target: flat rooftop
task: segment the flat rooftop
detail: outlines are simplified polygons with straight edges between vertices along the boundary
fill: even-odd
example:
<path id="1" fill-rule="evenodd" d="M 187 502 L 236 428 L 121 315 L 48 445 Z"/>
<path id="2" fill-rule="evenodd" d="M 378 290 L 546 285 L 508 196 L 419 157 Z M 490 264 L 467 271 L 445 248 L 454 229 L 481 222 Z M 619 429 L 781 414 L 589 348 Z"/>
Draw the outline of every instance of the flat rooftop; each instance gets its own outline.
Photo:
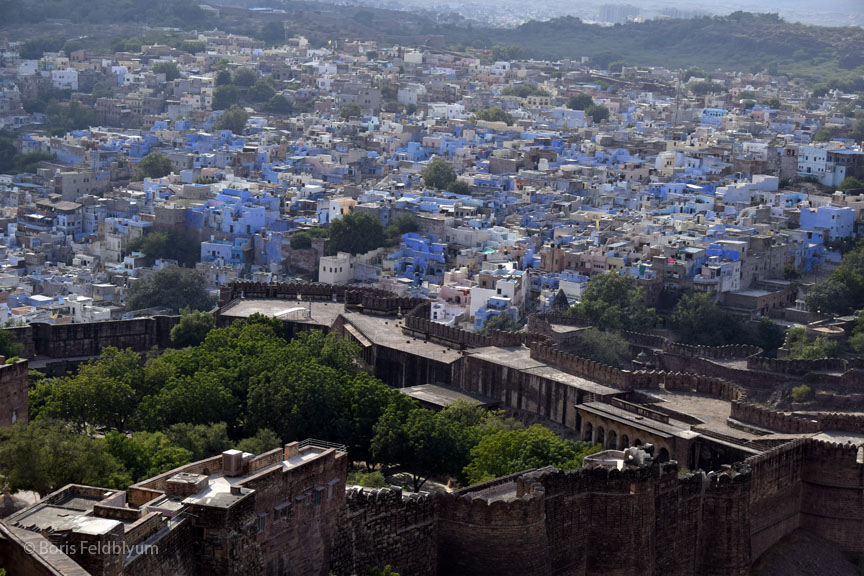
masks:
<path id="1" fill-rule="evenodd" d="M 621 394 L 622 390 L 606 386 L 578 376 L 570 374 L 541 361 L 531 358 L 529 348 L 521 346 L 519 347 L 487 347 L 466 351 L 466 354 L 497 364 L 532 374 L 582 390 L 600 396 L 607 396 Z"/>
<path id="2" fill-rule="evenodd" d="M 443 408 L 448 406 L 458 401 L 462 401 L 472 405 L 489 408 L 496 406 L 498 401 L 483 396 L 462 391 L 452 388 L 434 384 L 424 384 L 400 389 L 401 392 L 424 403 Z"/>
<path id="3" fill-rule="evenodd" d="M 232 318 L 247 318 L 255 314 L 261 314 L 268 317 L 289 320 L 293 322 L 310 324 L 331 327 L 339 315 L 345 313 L 345 307 L 343 303 L 328 301 L 269 299 L 268 299 L 240 299 L 230 303 L 220 311 L 220 315 Z M 295 318 L 294 310 L 302 308 L 310 312 L 307 318 Z"/>
<path id="4" fill-rule="evenodd" d="M 448 364 L 457 361 L 461 356 L 461 352 L 443 345 L 409 336 L 402 333 L 402 320 L 396 317 L 389 317 L 371 316 L 347 311 L 344 315 L 346 321 L 356 328 L 368 341 L 376 345 L 408 353 L 413 355 Z"/>

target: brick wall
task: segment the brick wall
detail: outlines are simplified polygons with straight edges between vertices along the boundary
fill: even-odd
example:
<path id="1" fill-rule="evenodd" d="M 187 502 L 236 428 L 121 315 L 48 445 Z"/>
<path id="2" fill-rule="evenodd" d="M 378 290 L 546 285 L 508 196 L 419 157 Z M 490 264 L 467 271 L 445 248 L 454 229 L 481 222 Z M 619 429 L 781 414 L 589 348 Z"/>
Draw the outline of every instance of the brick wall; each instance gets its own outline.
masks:
<path id="1" fill-rule="evenodd" d="M 739 401 L 733 401 L 730 418 L 782 433 L 799 434 L 810 434 L 822 431 L 837 431 L 864 434 L 864 416 L 852 413 L 822 413 L 804 416 L 781 412 Z"/>
<path id="2" fill-rule="evenodd" d="M 437 572 L 437 511 L 434 497 L 424 494 L 403 494 L 401 489 L 394 487 L 377 490 L 353 488 L 347 492 L 345 508 L 340 519 L 338 539 L 331 556 L 330 569 L 337 574 L 360 574 L 389 565 L 399 574 L 409 574 L 413 576 L 434 576 Z"/>
<path id="3" fill-rule="evenodd" d="M 838 544 L 847 553 L 864 556 L 864 461 L 864 457 L 857 446 L 814 441 L 809 441 L 805 443 L 802 470 L 803 492 L 801 510 L 801 527 Z"/>
<path id="4" fill-rule="evenodd" d="M 756 559 L 783 537 L 797 529 L 800 523 L 800 512 L 803 489 L 801 479 L 802 467 L 804 459 L 804 440 L 796 440 L 744 460 L 752 471 L 752 480 L 750 494 L 750 513 L 752 558 Z"/>
<path id="5" fill-rule="evenodd" d="M 26 360 L 20 360 L 12 364 L 0 363 L 0 427 L 10 425 L 15 421 L 28 422 L 28 364 Z"/>
<path id="6" fill-rule="evenodd" d="M 499 576 L 544 576 L 550 573 L 549 542 L 546 531 L 544 497 L 543 490 L 539 486 L 511 501 L 493 500 L 474 496 L 486 486 L 481 485 L 470 490 L 439 496 L 438 551 L 439 573 L 466 576 L 495 574 Z"/>
<path id="7" fill-rule="evenodd" d="M 154 346 L 167 347 L 170 343 L 170 331 L 179 320 L 179 316 L 156 316 L 148 318 L 76 324 L 61 324 L 34 323 L 26 327 L 11 329 L 16 342 L 22 345 L 24 357 L 44 356 L 50 358 L 61 358 L 98 356 L 105 347 L 130 348 L 139 352 L 147 351 Z"/>

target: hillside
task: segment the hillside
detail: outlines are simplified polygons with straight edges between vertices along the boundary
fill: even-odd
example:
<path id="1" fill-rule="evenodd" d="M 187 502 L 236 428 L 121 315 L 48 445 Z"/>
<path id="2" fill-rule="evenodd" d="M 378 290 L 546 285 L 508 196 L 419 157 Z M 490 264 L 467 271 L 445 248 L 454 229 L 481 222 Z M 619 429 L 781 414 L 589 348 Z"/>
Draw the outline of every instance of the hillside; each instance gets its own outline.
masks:
<path id="1" fill-rule="evenodd" d="M 698 66 L 707 69 L 719 68 L 744 71 L 775 63 L 781 72 L 818 76 L 848 74 L 864 65 L 864 28 L 829 28 L 790 23 L 769 14 L 735 13 L 729 16 L 686 20 L 658 20 L 605 27 L 586 24 L 575 18 L 562 18 L 544 22 L 529 22 L 513 30 L 504 31 L 451 29 L 442 31 L 452 40 L 474 46 L 495 44 L 520 46 L 526 56 L 547 59 L 571 58 L 580 56 L 599 57 L 604 61 L 621 60 L 634 65 Z"/>
<path id="2" fill-rule="evenodd" d="M 656 20 L 605 27 L 585 23 L 577 18 L 567 17 L 542 22 L 532 21 L 510 30 L 477 26 L 453 16 L 287 0 L 282 2 L 262 0 L 256 4 L 277 6 L 285 11 L 284 16 L 256 13 L 237 6 L 239 0 L 222 0 L 222 14 L 217 18 L 200 10 L 193 0 L 94 0 L 84 3 L 73 0 L 25 0 L 0 8 L 4 33 L 11 39 L 25 39 L 36 34 L 76 36 L 89 26 L 127 24 L 130 36 L 140 32 L 143 25 L 181 27 L 188 30 L 217 27 L 275 42 L 282 39 L 280 19 L 287 22 L 289 33 L 306 35 L 317 46 L 335 39 L 366 39 L 417 46 L 431 36 L 440 36 L 450 48 L 490 48 L 494 46 L 518 46 L 523 57 L 554 60 L 588 56 L 600 67 L 617 60 L 632 65 L 750 71 L 776 67 L 779 72 L 819 80 L 861 78 L 864 73 L 864 29 L 811 26 L 787 22 L 772 14 L 734 13 L 728 16 L 685 20 Z"/>

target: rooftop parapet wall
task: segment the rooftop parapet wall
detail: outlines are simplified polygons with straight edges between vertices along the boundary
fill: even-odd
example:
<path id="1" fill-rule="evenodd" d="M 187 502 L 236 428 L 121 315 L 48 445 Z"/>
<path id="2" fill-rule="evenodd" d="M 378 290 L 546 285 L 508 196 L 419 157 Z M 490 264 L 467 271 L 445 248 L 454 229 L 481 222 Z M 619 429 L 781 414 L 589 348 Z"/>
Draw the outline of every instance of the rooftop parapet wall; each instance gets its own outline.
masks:
<path id="1" fill-rule="evenodd" d="M 489 574 L 504 576 L 544 576 L 551 573 L 548 553 L 549 547 L 545 522 L 543 489 L 538 486 L 529 494 L 524 494 L 511 500 L 506 500 L 502 497 L 491 499 L 476 491 L 438 495 L 439 524 L 438 553 L 440 574 L 459 574 L 463 576 L 479 576 Z M 516 491 L 515 480 L 509 480 L 512 490 Z M 503 485 L 497 484 L 499 490 Z"/>
<path id="2" fill-rule="evenodd" d="M 745 402 L 733 401 L 730 415 L 732 419 L 778 432 L 792 434 L 813 434 L 824 431 L 834 431 L 864 434 L 864 415 L 847 413 L 821 413 L 810 416 L 802 416 L 769 409 Z"/>
<path id="3" fill-rule="evenodd" d="M 13 337 L 23 348 L 22 354 L 29 357 L 40 356 L 51 358 L 65 358 L 99 356 L 105 347 L 130 348 L 138 352 L 143 352 L 155 347 L 167 347 L 170 343 L 170 331 L 179 320 L 179 316 L 156 316 L 147 318 L 75 324 L 60 324 L 34 323 L 26 327 L 12 329 Z"/>
<path id="4" fill-rule="evenodd" d="M 404 494 L 398 487 L 378 489 L 349 488 L 346 494 L 345 510 L 340 520 L 338 541 L 331 555 L 330 570 L 340 574 L 362 574 L 389 564 L 398 573 L 432 576 L 437 573 L 437 511 L 436 500 L 428 494 Z"/>
<path id="5" fill-rule="evenodd" d="M 864 448 L 854 445 L 808 440 L 805 445 L 805 455 L 802 471 L 802 484 L 804 488 L 801 509 L 801 527 L 838 544 L 845 552 L 859 556 L 864 554 Z"/>
<path id="6" fill-rule="evenodd" d="M 535 342 L 530 345 L 530 355 L 532 359 L 548 363 L 566 372 L 615 388 L 623 390 L 633 390 L 636 382 L 632 372 L 616 368 L 573 355 L 551 347 L 543 343 Z"/>
<path id="7" fill-rule="evenodd" d="M 219 306 L 224 306 L 236 299 L 275 299 L 294 300 L 299 296 L 304 299 L 317 300 L 336 300 L 350 306 L 361 306 L 372 311 L 397 312 L 400 308 L 404 314 L 422 303 L 422 299 L 401 297 L 387 291 L 369 288 L 358 288 L 350 286 L 299 282 L 283 283 L 234 282 L 220 288 Z"/>

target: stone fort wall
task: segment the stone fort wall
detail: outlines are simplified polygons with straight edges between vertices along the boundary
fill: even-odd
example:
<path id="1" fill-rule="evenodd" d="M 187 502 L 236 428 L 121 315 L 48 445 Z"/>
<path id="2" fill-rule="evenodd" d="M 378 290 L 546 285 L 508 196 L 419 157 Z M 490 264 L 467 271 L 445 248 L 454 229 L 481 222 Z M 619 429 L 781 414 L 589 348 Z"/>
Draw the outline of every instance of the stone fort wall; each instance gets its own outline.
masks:
<path id="1" fill-rule="evenodd" d="M 750 474 L 746 467 L 735 473 L 679 477 L 677 465 L 669 464 L 625 470 L 579 469 L 568 471 L 546 468 L 439 496 L 439 573 L 478 576 L 486 574 L 532 576 L 549 575 L 586 576 L 592 574 L 626 576 L 747 575 L 751 561 L 749 504 Z"/>
<path id="2" fill-rule="evenodd" d="M 26 422 L 28 418 L 28 362 L 23 359 L 10 364 L 0 363 L 0 427 L 10 425 L 18 421 Z"/>
<path id="3" fill-rule="evenodd" d="M 402 494 L 401 488 L 393 487 L 377 490 L 373 489 L 351 488 L 347 491 L 345 507 L 339 521 L 337 541 L 330 558 L 330 571 L 339 574 L 361 574 L 390 565 L 396 573 L 420 576 L 434 576 L 437 572 L 437 509 L 435 499 L 428 494 Z"/>
<path id="4" fill-rule="evenodd" d="M 131 348 L 136 351 L 143 352 L 155 346 L 164 347 L 170 345 L 170 331 L 179 320 L 179 316 L 156 316 L 127 320 L 74 324 L 61 324 L 35 323 L 22 327 L 10 329 L 15 341 L 22 346 L 22 356 L 29 358 L 40 356 L 50 358 L 66 358 L 99 356 L 105 347 Z"/>

